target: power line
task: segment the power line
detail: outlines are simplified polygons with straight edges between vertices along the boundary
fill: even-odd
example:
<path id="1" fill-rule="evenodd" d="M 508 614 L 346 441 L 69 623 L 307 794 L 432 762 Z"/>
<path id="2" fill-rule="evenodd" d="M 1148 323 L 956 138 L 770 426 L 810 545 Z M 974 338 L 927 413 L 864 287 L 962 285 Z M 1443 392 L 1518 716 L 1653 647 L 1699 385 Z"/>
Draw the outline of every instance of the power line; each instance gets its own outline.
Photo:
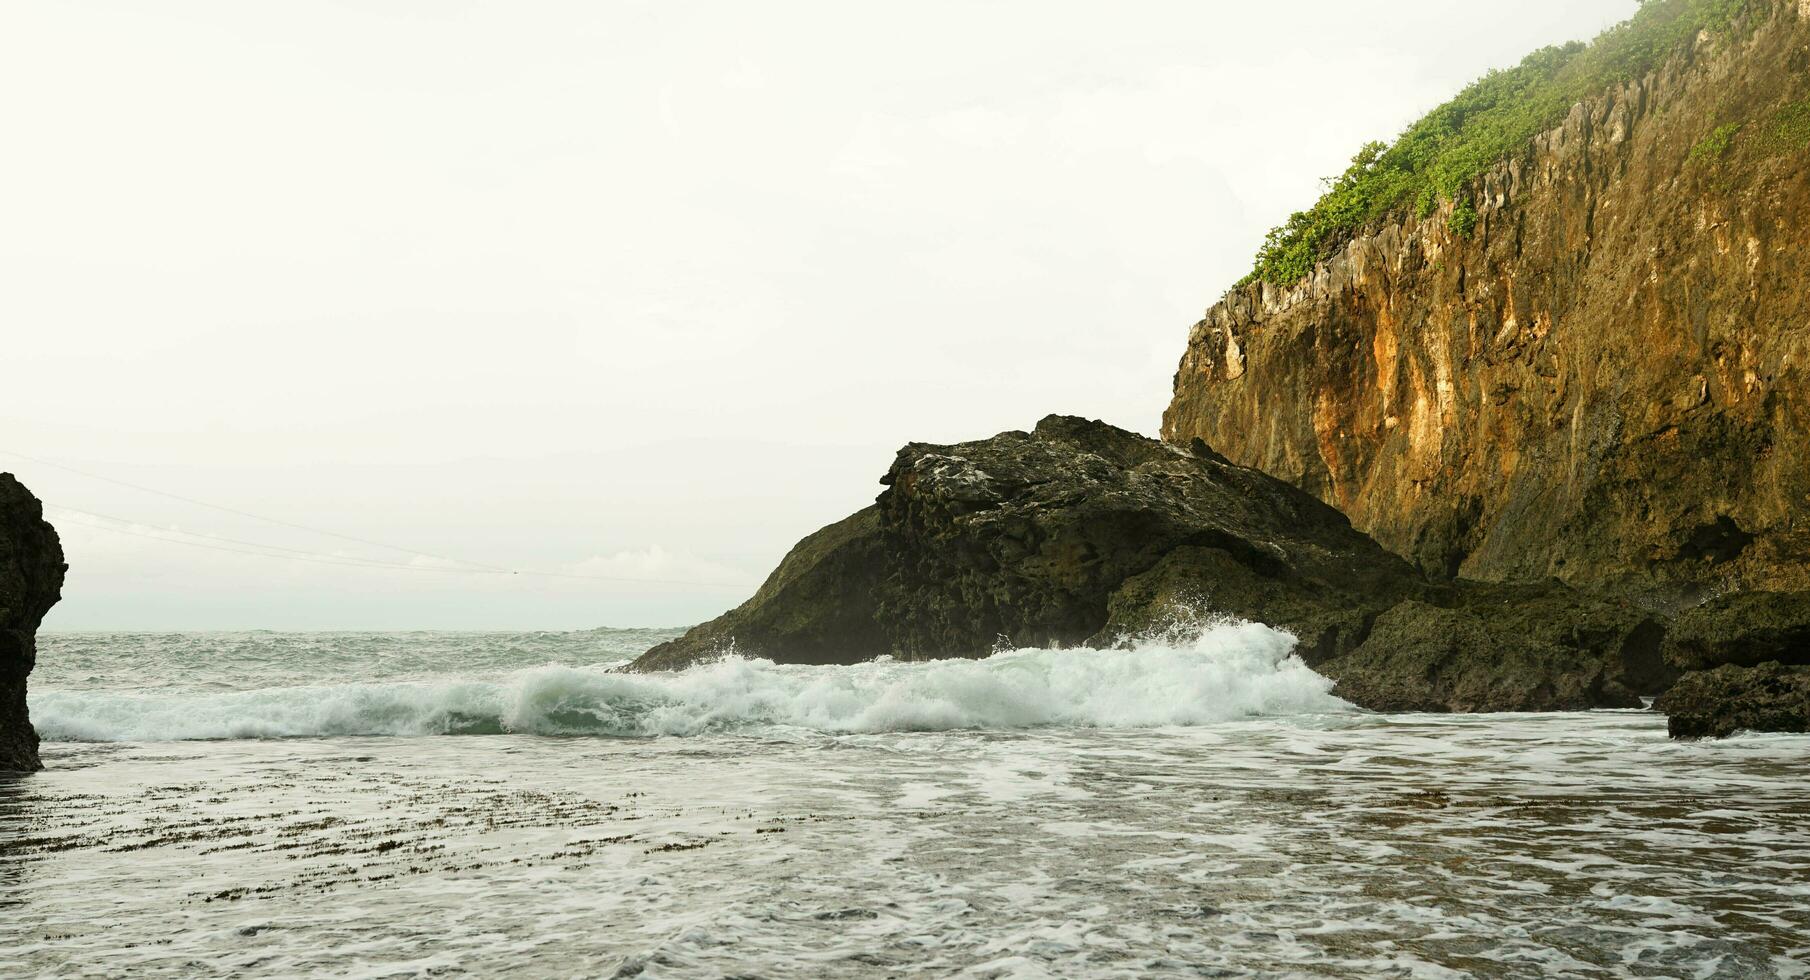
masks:
<path id="1" fill-rule="evenodd" d="M 117 527 L 100 524 L 85 524 L 91 528 L 169 543 L 230 553 L 282 560 L 339 565 L 352 567 L 463 573 L 470 574 L 508 574 L 479 569 L 436 568 L 395 563 L 378 563 L 367 560 L 314 557 L 306 555 L 287 555 L 229 547 L 168 536 L 165 534 L 182 532 L 151 533 L 127 527 Z M 74 511 L 59 505 L 48 505 L 61 510 Z"/>
<path id="2" fill-rule="evenodd" d="M 130 529 L 136 527 L 153 527 L 142 522 L 55 504 L 46 504 L 57 509 L 128 526 L 116 527 L 103 524 L 85 524 L 97 529 L 205 549 L 276 559 L 357 567 L 430 572 L 524 576 L 638 584 L 658 584 L 705 588 L 744 587 L 685 580 L 614 576 L 508 568 L 426 552 L 276 518 L 120 480 L 1 448 L 0 454 L 134 490 L 280 526 L 467 567 L 433 567 L 376 559 L 324 553 L 173 529 L 156 529 L 164 532 L 155 534 Z M 205 539 L 201 542 L 166 536 L 172 533 Z M 246 547 L 237 549 L 207 542 L 222 542 Z"/>
<path id="3" fill-rule="evenodd" d="M 83 524 L 91 528 L 174 544 L 265 558 L 376 569 L 462 574 L 546 577 L 634 584 L 659 584 L 701 588 L 741 588 L 735 585 L 684 580 L 592 575 L 548 571 L 424 566 L 345 556 L 329 555 L 206 535 L 174 529 L 150 529 L 161 534 L 133 529 L 149 525 L 47 502 L 48 507 L 86 516 L 133 525 L 129 527 L 118 527 L 101 524 Z M 258 548 L 273 548 L 295 554 L 278 554 L 165 536 L 169 534 L 183 534 Z"/>
<path id="4" fill-rule="evenodd" d="M 26 461 L 127 488 L 276 525 L 408 554 L 483 568 L 493 572 L 508 572 L 512 570 L 477 562 L 440 555 L 257 514 L 236 508 L 164 491 L 104 476 L 61 464 L 29 456 L 9 450 L 0 449 L 0 453 Z"/>
<path id="5" fill-rule="evenodd" d="M 129 526 L 149 528 L 163 534 L 187 535 L 209 541 L 234 544 L 320 559 L 332 559 L 341 561 L 365 563 L 380 567 L 390 567 L 420 569 L 429 567 L 384 560 L 326 553 L 231 538 L 210 533 L 195 532 L 172 527 L 157 527 L 140 521 L 80 509 L 61 504 L 45 504 L 54 509 Z M 102 525 L 88 525 L 108 530 L 116 530 Z M 456 569 L 460 571 L 481 571 L 478 569 Z M 455 569 L 429 569 L 450 571 Z M 189 543 L 184 540 L 175 543 Z"/>

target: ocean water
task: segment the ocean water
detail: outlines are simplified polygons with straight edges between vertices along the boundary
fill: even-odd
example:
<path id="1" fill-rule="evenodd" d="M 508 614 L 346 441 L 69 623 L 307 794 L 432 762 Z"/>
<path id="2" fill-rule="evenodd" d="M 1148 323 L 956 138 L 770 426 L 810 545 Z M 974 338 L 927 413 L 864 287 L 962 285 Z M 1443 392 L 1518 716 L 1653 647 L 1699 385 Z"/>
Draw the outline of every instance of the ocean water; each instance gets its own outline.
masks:
<path id="1" fill-rule="evenodd" d="M 1662 717 L 1639 711 L 1494 716 L 1374 715 L 1348 707 L 1292 655 L 1289 636 L 1251 624 L 1218 624 L 1152 638 L 1131 651 L 1018 650 L 984 660 L 792 668 L 736 658 L 674 674 L 628 675 L 611 670 L 672 631 L 610 630 L 565 633 L 55 634 L 43 637 L 30 703 L 44 741 L 45 772 L 0 780 L 0 976 L 341 976 L 864 977 L 1535 976 L 1803 977 L 1810 963 L 1810 738 L 1750 735 L 1706 744 L 1667 741 Z"/>

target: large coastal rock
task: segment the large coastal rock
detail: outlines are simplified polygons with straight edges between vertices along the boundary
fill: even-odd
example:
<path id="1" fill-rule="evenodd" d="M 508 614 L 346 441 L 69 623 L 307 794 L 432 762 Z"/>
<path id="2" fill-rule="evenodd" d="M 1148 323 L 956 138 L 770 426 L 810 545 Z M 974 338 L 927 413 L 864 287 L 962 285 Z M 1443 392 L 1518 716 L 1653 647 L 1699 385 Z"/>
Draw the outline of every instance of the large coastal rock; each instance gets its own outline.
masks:
<path id="1" fill-rule="evenodd" d="M 749 602 L 643 655 L 636 669 L 675 669 L 731 651 L 787 663 L 854 663 L 884 654 L 909 659 L 983 656 L 1003 646 L 1108 645 L 1160 628 L 1182 615 L 1218 614 L 1266 623 L 1295 633 L 1303 659 L 1340 681 L 1336 693 L 1366 706 L 1431 710 L 1551 709 L 1630 705 L 1663 686 L 1659 631 L 1648 614 L 1625 603 L 1591 599 L 1556 581 L 1515 588 L 1468 583 L 1436 584 L 1353 528 L 1335 509 L 1284 482 L 1231 463 L 1201 442 L 1179 449 L 1094 421 L 1051 415 L 1033 429 L 955 445 L 908 444 L 881 481 L 887 488 L 873 505 L 800 541 Z"/>
<path id="2" fill-rule="evenodd" d="M 26 702 L 26 679 L 36 663 L 35 634 L 45 615 L 59 599 L 66 566 L 55 529 L 43 519 L 41 503 L 9 473 L 0 473 L 0 771 L 39 770 L 38 737 L 30 722 Z"/>
<path id="3" fill-rule="evenodd" d="M 1682 677 L 1654 705 L 1667 714 L 1670 733 L 1679 738 L 1722 737 L 1739 730 L 1810 732 L 1810 592 L 1786 593 L 1755 591 L 1718 596 L 1681 613 L 1669 625 L 1664 643 L 1664 661 L 1669 669 L 1684 671 Z"/>
<path id="4" fill-rule="evenodd" d="M 1382 615 L 1359 650 L 1317 668 L 1337 681 L 1339 696 L 1378 711 L 1530 711 L 1642 706 L 1642 697 L 1663 691 L 1677 674 L 1662 659 L 1663 624 L 1653 614 L 1622 599 L 1588 595 L 1555 582 L 1518 585 L 1467 583 L 1436 591 L 1426 600 L 1407 600 Z"/>
<path id="5" fill-rule="evenodd" d="M 1468 237 L 1450 226 L 1448 208 L 1423 219 L 1408 216 L 1357 237 L 1290 289 L 1258 284 L 1233 290 L 1192 328 L 1162 432 L 1176 446 L 1200 437 L 1233 460 L 1282 478 L 1341 508 L 1359 529 L 1435 574 L 1504 581 L 1557 578 L 1685 604 L 1731 587 L 1810 590 L 1810 204 L 1810 5 L 1797 0 L 1755 0 L 1731 32 L 1708 36 L 1655 73 L 1575 106 L 1566 121 L 1484 175 L 1467 192 L 1479 216 Z"/>
<path id="6" fill-rule="evenodd" d="M 1051 415 L 1033 429 L 955 445 L 910 444 L 899 451 L 875 505 L 801 540 L 749 602 L 642 657 L 642 668 L 679 666 L 729 649 L 785 662 L 850 663 L 885 654 L 908 659 L 983 656 L 1000 647 L 1098 643 L 1156 626 L 1179 607 L 1196 606 L 1269 621 L 1299 631 L 1310 651 L 1321 658 L 1356 646 L 1368 619 L 1420 587 L 1420 578 L 1407 563 L 1380 548 L 1331 507 L 1257 471 L 1231 464 L 1201 444 L 1185 451 L 1094 421 Z"/>
<path id="7" fill-rule="evenodd" d="M 1740 731 L 1810 732 L 1810 667 L 1784 665 L 1774 662 L 1751 666 L 1728 665 L 1687 674 L 1656 701 L 1655 708 L 1667 713 L 1669 734 L 1677 738 L 1725 737 Z"/>

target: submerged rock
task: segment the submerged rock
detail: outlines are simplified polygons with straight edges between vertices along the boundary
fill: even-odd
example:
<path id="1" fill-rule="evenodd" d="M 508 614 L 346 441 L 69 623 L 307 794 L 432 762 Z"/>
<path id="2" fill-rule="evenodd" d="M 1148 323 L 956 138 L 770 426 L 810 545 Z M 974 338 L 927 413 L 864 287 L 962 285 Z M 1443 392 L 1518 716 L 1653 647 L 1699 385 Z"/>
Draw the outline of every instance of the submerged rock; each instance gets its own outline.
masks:
<path id="1" fill-rule="evenodd" d="M 1295 633 L 1303 660 L 1340 682 L 1336 694 L 1368 708 L 1427 710 L 1539 710 L 1636 705 L 1670 678 L 1658 654 L 1662 631 L 1649 615 L 1628 605 L 1586 596 L 1555 581 L 1522 586 L 1427 582 L 1415 568 L 1354 529 L 1338 511 L 1291 485 L 1230 462 L 1197 440 L 1184 450 L 1084 418 L 1049 416 L 1033 429 L 955 445 L 910 444 L 898 453 L 875 504 L 800 541 L 750 601 L 639 658 L 636 669 L 674 669 L 729 651 L 790 663 L 856 663 L 882 654 L 905 658 L 980 657 L 1002 647 L 1117 645 L 1191 615 L 1210 614 L 1262 622 Z"/>
<path id="2" fill-rule="evenodd" d="M 1685 675 L 1654 703 L 1655 708 L 1668 714 L 1668 732 L 1675 738 L 1725 737 L 1741 730 L 1810 733 L 1810 667 L 1769 662 L 1755 666 L 1726 665 Z"/>
<path id="3" fill-rule="evenodd" d="M 0 772 L 41 769 L 38 754 L 39 739 L 29 720 L 26 699 L 26 679 L 35 665 L 35 634 L 44 616 L 58 600 L 66 567 L 55 528 L 43 520 L 41 503 L 9 473 L 0 473 Z"/>

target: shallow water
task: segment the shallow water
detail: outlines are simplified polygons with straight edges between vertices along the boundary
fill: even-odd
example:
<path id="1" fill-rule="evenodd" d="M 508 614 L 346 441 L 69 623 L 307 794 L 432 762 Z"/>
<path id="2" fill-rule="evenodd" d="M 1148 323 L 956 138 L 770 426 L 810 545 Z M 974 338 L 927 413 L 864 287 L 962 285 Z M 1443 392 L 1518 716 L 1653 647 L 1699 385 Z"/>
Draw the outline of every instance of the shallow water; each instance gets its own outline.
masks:
<path id="1" fill-rule="evenodd" d="M 573 737 L 521 734 L 46 743 L 46 771 L 0 784 L 0 975 L 333 975 L 942 976 L 1508 975 L 1760 977 L 1810 974 L 1810 738 L 1754 735 L 1716 743 L 1670 743 L 1660 718 L 1640 711 L 1510 716 L 1376 716 L 1345 709 L 1252 634 L 1218 633 L 1148 649 L 1163 678 L 1144 689 L 1234 704 L 1173 725 L 1114 702 L 1029 713 L 1027 726 L 886 731 L 883 716 L 925 726 L 925 710 L 872 713 L 887 698 L 986 707 L 963 686 L 994 684 L 994 695 L 1083 698 L 1085 687 L 1056 682 L 1072 665 L 1053 652 L 1026 652 L 1031 676 L 941 673 L 939 664 L 827 669 L 823 696 L 867 699 L 828 718 L 866 718 L 868 730 L 823 730 L 746 711 L 682 737 Z M 598 638 L 564 634 L 566 667 L 616 658 Z M 155 695 L 207 697 L 226 658 Z M 674 674 L 650 705 L 669 708 L 708 683 Z M 574 705 L 625 710 L 581 684 Z M 495 641 L 423 633 L 446 649 Z"/>

